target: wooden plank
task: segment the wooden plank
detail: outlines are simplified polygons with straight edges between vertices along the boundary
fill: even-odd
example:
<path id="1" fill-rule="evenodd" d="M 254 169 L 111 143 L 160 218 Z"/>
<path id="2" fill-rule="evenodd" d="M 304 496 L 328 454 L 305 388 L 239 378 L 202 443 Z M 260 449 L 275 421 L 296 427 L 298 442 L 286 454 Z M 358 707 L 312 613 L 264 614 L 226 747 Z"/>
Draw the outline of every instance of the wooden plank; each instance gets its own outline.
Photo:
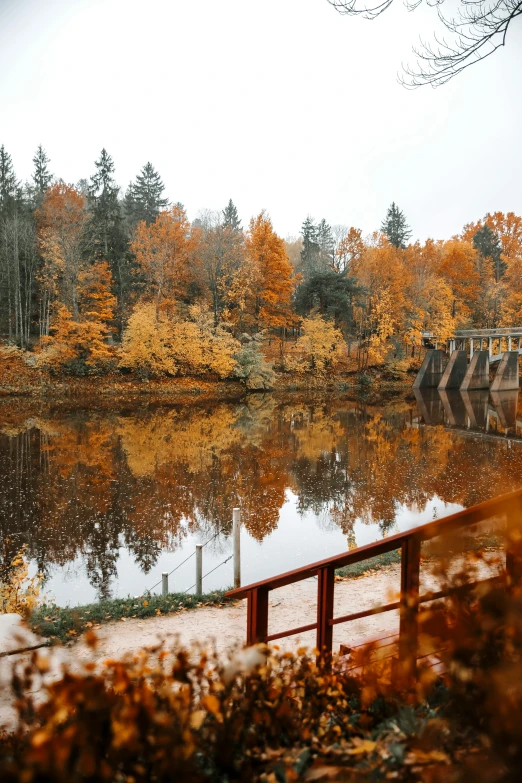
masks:
<path id="1" fill-rule="evenodd" d="M 266 642 L 268 642 L 300 633 L 303 633 L 317 628 L 317 623 L 313 623 L 311 624 L 299 627 L 289 630 L 269 635 L 266 638 Z"/>
<path id="2" fill-rule="evenodd" d="M 415 537 L 410 537 L 403 543 L 401 559 L 401 598 L 399 644 L 399 658 L 402 664 L 403 672 L 407 677 L 413 676 L 415 672 L 418 648 L 418 625 L 421 539 Z"/>
<path id="3" fill-rule="evenodd" d="M 248 596 L 247 619 L 247 645 L 251 645 L 267 641 L 268 631 L 268 589 L 264 588 L 250 590 Z"/>
<path id="4" fill-rule="evenodd" d="M 332 624 L 334 607 L 334 595 L 335 573 L 333 567 L 327 567 L 319 570 L 318 575 L 317 627 L 317 638 L 316 647 L 321 655 L 330 655 L 332 651 L 333 637 L 333 628 Z"/>

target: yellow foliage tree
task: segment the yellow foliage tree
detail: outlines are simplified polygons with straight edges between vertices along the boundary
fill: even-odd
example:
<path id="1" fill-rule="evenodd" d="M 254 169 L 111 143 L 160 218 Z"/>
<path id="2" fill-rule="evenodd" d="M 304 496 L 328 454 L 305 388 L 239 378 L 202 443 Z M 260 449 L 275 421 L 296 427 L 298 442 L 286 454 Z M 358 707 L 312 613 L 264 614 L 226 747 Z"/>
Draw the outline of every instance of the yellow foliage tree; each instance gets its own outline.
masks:
<path id="1" fill-rule="evenodd" d="M 387 296 L 387 314 L 393 327 L 391 333 L 403 333 L 407 327 L 407 315 L 410 303 L 409 294 L 413 279 L 412 267 L 407 264 L 405 252 L 392 246 L 386 238 L 381 235 L 377 235 L 372 243 L 366 247 L 359 264 L 358 279 L 361 285 L 367 290 L 369 302 L 368 316 L 373 320 L 372 312 L 375 308 L 376 304 L 383 296 Z"/>
<path id="2" fill-rule="evenodd" d="M 216 373 L 221 379 L 230 376 L 236 365 L 234 355 L 240 350 L 240 343 L 232 337 L 223 324 L 214 325 L 214 319 L 211 313 L 198 305 L 194 305 L 189 308 L 190 320 L 186 320 L 174 322 L 172 326 L 172 347 L 174 358 L 181 374 L 192 374 L 199 375 L 209 373 Z"/>
<path id="3" fill-rule="evenodd" d="M 120 362 L 120 366 L 132 369 L 145 376 L 149 375 L 159 377 L 166 375 L 204 375 L 212 372 L 223 378 L 230 376 L 236 366 L 235 354 L 240 350 L 240 344 L 230 334 L 222 323 L 214 326 L 214 315 L 199 305 L 190 306 L 188 319 L 170 317 L 165 313 L 157 311 L 154 303 L 142 303 L 137 306 L 130 318 L 123 336 Z"/>
<path id="4" fill-rule="evenodd" d="M 389 290 L 385 289 L 370 299 L 370 316 L 371 332 L 369 340 L 368 361 L 368 365 L 380 364 L 384 362 L 390 350 L 389 338 L 394 334 L 394 324 L 392 302 L 392 297 Z"/>
<path id="5" fill-rule="evenodd" d="M 120 366 L 134 370 L 140 377 L 161 377 L 165 375 L 176 375 L 177 367 L 172 355 L 170 323 L 165 313 L 158 313 L 154 303 L 139 303 L 134 309 L 129 319 L 123 335 L 122 346 L 120 352 Z"/>
<path id="6" fill-rule="evenodd" d="M 468 318 L 480 294 L 480 275 L 477 263 L 477 252 L 471 241 L 455 238 L 443 243 L 440 260 L 436 271 L 450 286 L 454 295 L 452 313 L 461 324 Z"/>
<path id="7" fill-rule="evenodd" d="M 300 369 L 320 375 L 329 370 L 334 369 L 343 355 L 345 347 L 345 342 L 342 334 L 331 322 L 326 320 L 319 315 L 312 315 L 302 321 L 302 333 L 297 342 L 297 350 L 304 357 Z"/>

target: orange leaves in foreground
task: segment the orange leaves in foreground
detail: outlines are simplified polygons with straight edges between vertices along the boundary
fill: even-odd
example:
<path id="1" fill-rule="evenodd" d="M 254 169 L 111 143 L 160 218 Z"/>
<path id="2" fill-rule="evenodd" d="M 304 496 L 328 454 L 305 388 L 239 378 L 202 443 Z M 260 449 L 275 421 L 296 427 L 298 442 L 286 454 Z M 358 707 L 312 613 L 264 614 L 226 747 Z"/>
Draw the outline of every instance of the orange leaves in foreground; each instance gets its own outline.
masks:
<path id="1" fill-rule="evenodd" d="M 444 577 L 442 587 L 452 592 L 443 605 L 434 602 L 420 611 L 419 647 L 432 651 L 419 659 L 416 678 L 406 677 L 400 659 L 380 655 L 376 641 L 333 656 L 331 666 L 301 647 L 293 654 L 259 645 L 223 657 L 196 645 L 191 649 L 161 646 L 124 659 L 105 661 L 102 667 L 87 663 L 82 670 L 74 659 L 74 672 L 65 666 L 61 681 L 52 676 L 47 682 L 48 701 L 32 696 L 51 670 L 48 659 L 36 653 L 28 666 L 21 662 L 12 683 L 21 724 L 12 734 L 0 737 L 0 778 L 7 783 L 23 780 L 71 781 L 131 779 L 138 783 L 177 780 L 200 783 L 227 780 L 234 781 L 391 780 L 428 783 L 513 783 L 518 780 L 522 761 L 522 689 L 520 587 L 501 573 L 499 579 L 456 590 L 470 581 L 467 572 L 454 569 L 460 556 L 457 550 L 445 551 L 442 561 L 431 552 L 430 562 L 443 576 L 452 562 L 453 577 Z M 485 556 L 480 550 L 473 554 L 478 562 Z M 92 631 L 87 643 L 96 646 Z"/>

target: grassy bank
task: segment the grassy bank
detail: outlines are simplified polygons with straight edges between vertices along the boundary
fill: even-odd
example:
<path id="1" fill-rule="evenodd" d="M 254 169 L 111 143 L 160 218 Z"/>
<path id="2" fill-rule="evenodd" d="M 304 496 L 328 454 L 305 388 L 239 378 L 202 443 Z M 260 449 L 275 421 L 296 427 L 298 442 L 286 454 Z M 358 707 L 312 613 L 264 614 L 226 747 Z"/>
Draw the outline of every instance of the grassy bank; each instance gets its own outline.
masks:
<path id="1" fill-rule="evenodd" d="M 378 570 L 401 562 L 401 550 L 397 549 L 379 556 L 373 557 L 361 562 L 350 565 L 336 570 L 336 576 L 344 578 L 356 578 L 369 572 Z M 500 549 L 503 544 L 501 537 L 490 532 L 479 535 L 463 535 L 455 541 L 454 551 L 456 555 L 488 549 Z M 423 558 L 429 560 L 436 556 L 436 547 L 427 547 L 423 552 Z M 445 543 L 445 551 L 448 555 L 451 551 Z"/>
<path id="2" fill-rule="evenodd" d="M 355 578 L 374 570 L 379 570 L 387 566 L 393 565 L 401 562 L 401 554 L 400 550 L 397 550 L 378 556 L 370 558 L 362 562 L 352 564 L 336 570 L 336 575 L 345 578 Z"/>
<path id="3" fill-rule="evenodd" d="M 136 599 L 131 597 L 106 600 L 82 606 L 70 607 L 59 607 L 55 605 L 45 604 L 35 610 L 31 618 L 31 626 L 35 632 L 54 641 L 68 642 L 86 630 L 95 629 L 101 625 L 110 622 L 172 614 L 203 606 L 221 606 L 229 601 L 224 596 L 224 591 L 213 591 L 213 592 L 198 596 L 181 593 L 173 593 L 163 597 L 158 595 L 144 596 Z"/>

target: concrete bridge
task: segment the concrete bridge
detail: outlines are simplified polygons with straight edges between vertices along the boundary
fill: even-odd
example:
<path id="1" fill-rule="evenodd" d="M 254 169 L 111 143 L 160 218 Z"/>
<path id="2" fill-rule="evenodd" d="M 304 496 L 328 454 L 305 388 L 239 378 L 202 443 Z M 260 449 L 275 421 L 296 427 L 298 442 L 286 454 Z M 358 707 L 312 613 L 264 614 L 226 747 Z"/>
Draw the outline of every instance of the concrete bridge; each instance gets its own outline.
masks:
<path id="1" fill-rule="evenodd" d="M 519 388 L 519 357 L 522 353 L 522 326 L 513 328 L 464 330 L 457 330 L 454 336 L 447 341 L 447 351 L 436 348 L 428 351 L 414 383 L 414 388 L 436 388 L 440 390 L 457 389 L 468 391 L 491 388 L 491 391 L 501 391 Z M 496 373 L 490 385 L 490 364 L 498 364 Z"/>

